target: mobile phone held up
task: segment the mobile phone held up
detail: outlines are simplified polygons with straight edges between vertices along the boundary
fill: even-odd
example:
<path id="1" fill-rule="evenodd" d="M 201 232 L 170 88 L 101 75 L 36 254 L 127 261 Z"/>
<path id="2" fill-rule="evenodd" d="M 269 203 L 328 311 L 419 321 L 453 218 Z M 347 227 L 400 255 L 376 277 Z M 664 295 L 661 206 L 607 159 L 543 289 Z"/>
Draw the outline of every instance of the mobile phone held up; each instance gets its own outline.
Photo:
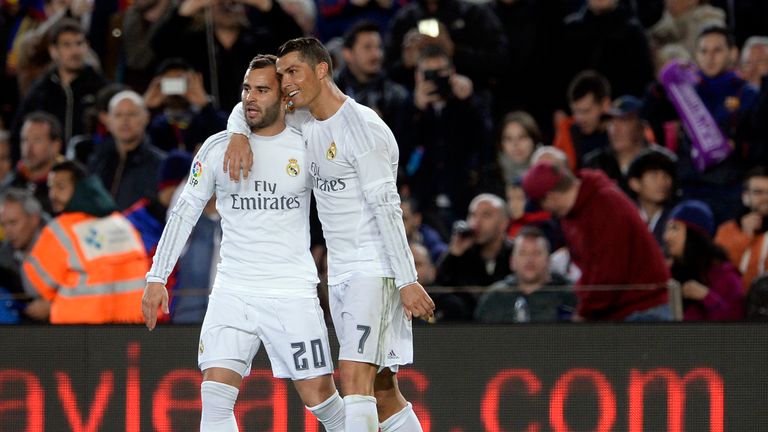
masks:
<path id="1" fill-rule="evenodd" d="M 162 78 L 160 83 L 161 89 L 161 93 L 164 95 L 182 95 L 186 94 L 187 90 L 187 81 L 186 77 L 165 77 L 167 78 Z"/>
<path id="2" fill-rule="evenodd" d="M 450 77 L 445 71 L 437 69 L 430 70 L 424 70 L 424 81 L 432 81 L 435 85 L 436 89 L 435 92 L 441 96 L 446 99 L 450 97 L 452 93 L 450 82 Z"/>

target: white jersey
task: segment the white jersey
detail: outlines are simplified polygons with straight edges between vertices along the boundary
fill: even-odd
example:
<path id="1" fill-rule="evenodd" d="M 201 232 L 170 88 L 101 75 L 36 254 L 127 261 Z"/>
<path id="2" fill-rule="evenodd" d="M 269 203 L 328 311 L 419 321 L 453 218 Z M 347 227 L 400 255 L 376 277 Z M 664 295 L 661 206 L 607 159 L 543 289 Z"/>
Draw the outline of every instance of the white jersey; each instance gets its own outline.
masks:
<path id="1" fill-rule="evenodd" d="M 248 179 L 238 183 L 232 182 L 222 169 L 224 153 L 228 142 L 227 134 L 223 132 L 211 136 L 203 145 L 194 160 L 190 175 L 160 242 L 148 280 L 158 277 L 164 280 L 178 257 L 179 241 L 185 242 L 177 232 L 181 232 L 178 223 L 172 223 L 175 216 L 188 221 L 194 215 L 194 222 L 212 195 L 216 194 L 216 207 L 222 222 L 221 260 L 218 266 L 214 287 L 217 292 L 230 292 L 263 297 L 316 297 L 317 270 L 309 250 L 310 244 L 308 215 L 309 211 L 310 185 L 306 150 L 300 134 L 292 128 L 288 128 L 274 137 L 250 135 L 250 144 L 255 157 L 253 168 Z M 189 206 L 195 207 L 196 215 L 190 213 Z"/>
<path id="2" fill-rule="evenodd" d="M 395 182 L 399 153 L 396 141 L 390 129 L 373 110 L 347 98 L 338 111 L 326 120 L 317 120 L 304 110 L 286 116 L 286 122 L 300 128 L 307 145 L 307 154 L 319 216 L 328 250 L 328 281 L 330 285 L 338 284 L 352 277 L 394 277 L 398 288 L 417 280 L 411 252 L 405 235 Z M 230 132 L 249 134 L 242 112 L 242 107 L 238 104 L 230 118 L 228 128 Z"/>
<path id="3" fill-rule="evenodd" d="M 316 120 L 310 115 L 302 117 L 300 112 L 292 121 L 299 121 L 303 137 L 308 143 L 307 147 L 314 192 L 328 250 L 329 285 L 338 284 L 353 276 L 394 277 L 395 272 L 391 265 L 382 233 L 376 221 L 374 211 L 364 195 L 364 190 L 377 186 L 377 183 L 396 182 L 399 150 L 392 132 L 374 111 L 348 97 L 336 114 L 325 120 Z M 360 173 L 361 164 L 369 170 L 373 169 L 359 159 L 374 151 L 374 142 L 384 154 L 388 165 L 376 167 L 380 172 Z"/>

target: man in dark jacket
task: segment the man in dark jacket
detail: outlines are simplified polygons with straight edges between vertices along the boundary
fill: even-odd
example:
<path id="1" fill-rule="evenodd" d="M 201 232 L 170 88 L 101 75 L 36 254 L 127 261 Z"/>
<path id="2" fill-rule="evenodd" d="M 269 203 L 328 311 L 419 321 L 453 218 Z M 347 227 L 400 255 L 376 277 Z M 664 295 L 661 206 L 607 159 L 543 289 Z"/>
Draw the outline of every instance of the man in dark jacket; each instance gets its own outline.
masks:
<path id="1" fill-rule="evenodd" d="M 165 153 L 153 145 L 145 129 L 148 123 L 149 116 L 141 96 L 132 91 L 128 90 L 116 94 L 110 101 L 107 119 L 107 127 L 113 136 L 99 145 L 89 163 L 90 172 L 99 177 L 116 202 L 118 210 L 123 211 L 140 199 L 154 197 L 157 191 L 158 179 L 157 175 L 161 162 L 165 157 Z"/>
<path id="2" fill-rule="evenodd" d="M 41 77 L 32 87 L 23 101 L 17 114 L 14 130 L 14 142 L 18 142 L 19 133 L 24 119 L 29 112 L 40 110 L 51 113 L 61 122 L 63 130 L 63 140 L 65 144 L 72 136 L 83 133 L 84 129 L 83 119 L 85 111 L 95 103 L 97 92 L 108 82 L 99 73 L 84 63 L 89 48 L 83 30 L 78 22 L 68 19 L 64 19 L 51 29 L 49 51 L 54 63 L 50 70 Z"/>
<path id="3" fill-rule="evenodd" d="M 670 277 L 662 252 L 629 198 L 602 172 L 582 169 L 577 176 L 564 167 L 546 162 L 539 162 L 531 168 L 524 178 L 523 186 L 529 199 L 540 203 L 541 207 L 560 219 L 561 226 L 572 260 L 583 273 L 577 284 L 578 316 L 587 320 L 670 320 L 671 316 L 665 284 Z M 626 289 L 632 285 L 640 285 L 635 289 Z"/>

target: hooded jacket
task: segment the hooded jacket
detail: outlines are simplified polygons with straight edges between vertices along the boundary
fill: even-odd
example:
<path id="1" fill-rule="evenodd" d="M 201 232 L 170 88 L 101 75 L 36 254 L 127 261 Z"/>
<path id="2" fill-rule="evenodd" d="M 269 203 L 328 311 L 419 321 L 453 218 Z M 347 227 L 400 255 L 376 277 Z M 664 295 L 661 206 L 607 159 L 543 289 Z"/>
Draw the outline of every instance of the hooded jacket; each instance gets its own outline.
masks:
<path id="1" fill-rule="evenodd" d="M 23 265 L 24 275 L 41 296 L 51 302 L 50 322 L 56 324 L 142 323 L 141 300 L 148 265 L 143 245 L 138 234 L 127 219 L 115 211 L 115 204 L 97 178 L 89 177 L 77 183 L 72 197 L 65 210 L 44 228 Z"/>
<path id="2" fill-rule="evenodd" d="M 665 286 L 670 276 L 660 248 L 642 220 L 636 207 L 606 175 L 599 171 L 584 169 L 578 175 L 581 181 L 579 192 L 573 207 L 561 221 L 561 226 L 573 261 L 583 273 L 577 284 L 577 295 L 579 299 L 578 314 L 588 320 L 622 320 L 632 313 L 664 304 L 668 298 Z M 586 290 L 586 286 L 603 285 L 633 285 L 657 285 L 661 289 L 627 290 Z"/>

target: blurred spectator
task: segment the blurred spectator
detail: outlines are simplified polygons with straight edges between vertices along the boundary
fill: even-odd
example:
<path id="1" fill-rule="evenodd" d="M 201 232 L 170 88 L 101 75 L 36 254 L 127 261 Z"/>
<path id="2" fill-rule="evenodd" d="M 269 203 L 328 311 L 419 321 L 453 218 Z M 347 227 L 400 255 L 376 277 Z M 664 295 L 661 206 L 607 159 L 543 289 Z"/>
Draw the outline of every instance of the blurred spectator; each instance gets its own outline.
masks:
<path id="1" fill-rule="evenodd" d="M 584 156 L 584 167 L 599 169 L 606 173 L 611 179 L 615 180 L 622 190 L 630 194 L 627 175 L 631 162 L 645 149 L 652 147 L 660 151 L 667 150 L 647 141 L 645 134 L 645 124 L 639 116 L 642 105 L 641 101 L 633 96 L 627 95 L 615 100 L 611 108 L 606 112 L 609 143 L 608 147 L 594 150 Z"/>
<path id="2" fill-rule="evenodd" d="M 727 252 L 731 263 L 738 267 L 742 275 L 743 285 L 745 292 L 756 278 L 765 274 L 768 267 L 768 216 L 768 169 L 761 166 L 750 170 L 745 176 L 742 198 L 744 209 L 739 217 L 725 222 L 718 227 L 714 242 L 723 247 Z"/>
<path id="3" fill-rule="evenodd" d="M 220 260 L 219 249 L 221 241 L 221 219 L 216 210 L 215 199 L 211 199 L 203 211 L 191 233 L 186 246 L 177 263 L 177 284 L 175 288 L 175 294 L 170 303 L 171 321 L 178 324 L 201 323 L 205 315 L 208 302 L 208 295 L 213 285 L 217 270 L 217 266 Z M 179 192 L 184 188 L 176 188 Z"/>
<path id="4" fill-rule="evenodd" d="M 32 320 L 47 320 L 47 301 L 39 299 L 36 290 L 22 281 L 22 263 L 31 250 L 45 223 L 44 215 L 40 204 L 29 191 L 13 188 L 6 191 L 0 198 L 0 223 L 5 233 L 5 240 L 0 245 L 0 276 L 0 288 L 8 291 L 4 294 L 27 295 L 29 299 L 13 302 L 17 313 Z"/>
<path id="5" fill-rule="evenodd" d="M 543 135 L 549 137 L 548 142 L 553 135 L 551 121 L 552 113 L 559 104 L 563 96 L 561 89 L 551 83 L 557 82 L 562 64 L 558 56 L 553 55 L 562 43 L 565 17 L 568 12 L 567 4 L 569 0 L 552 0 L 545 2 L 534 0 L 495 0 L 490 3 L 501 22 L 509 44 L 508 62 L 501 77 L 494 84 L 494 118 L 496 122 L 505 114 L 512 111 L 524 110 L 532 115 L 543 130 Z M 548 84 L 546 85 L 530 85 L 535 82 Z"/>
<path id="6" fill-rule="evenodd" d="M 33 29 L 28 29 L 16 37 L 18 49 L 17 54 L 16 74 L 21 97 L 26 96 L 31 87 L 40 76 L 44 74 L 50 65 L 53 56 L 50 52 L 50 38 L 55 28 L 60 25 L 62 21 L 66 20 L 82 25 L 85 17 L 89 14 L 92 3 L 87 0 L 68 0 L 66 1 L 46 1 L 45 12 L 45 21 Z M 85 63 L 98 70 L 100 62 L 98 56 L 86 46 Z M 84 27 L 82 31 L 87 31 Z"/>
<path id="7" fill-rule="evenodd" d="M 721 223 L 736 216 L 740 205 L 741 186 L 744 171 L 767 156 L 764 147 L 756 138 L 755 126 L 751 121 L 757 98 L 757 91 L 731 69 L 736 60 L 736 49 L 732 37 L 726 29 L 710 26 L 699 36 L 696 60 L 699 67 L 698 82 L 694 85 L 697 96 L 706 108 L 722 134 L 734 151 L 723 160 L 702 169 L 695 165 L 693 154 L 696 149 L 688 132 L 677 134 L 678 142 L 667 140 L 667 146 L 671 146 L 678 156 L 677 175 L 684 198 L 703 200 L 714 213 L 716 223 Z M 658 125 L 685 116 L 692 117 L 684 111 L 678 116 L 662 86 L 654 85 L 647 96 L 645 108 L 647 118 Z"/>
<path id="8" fill-rule="evenodd" d="M 572 117 L 560 119 L 556 125 L 556 134 L 554 139 L 553 146 L 561 150 L 567 155 L 569 167 L 572 171 L 582 167 L 584 156 L 594 150 L 608 147 L 609 142 L 602 116 L 611 107 L 611 87 L 605 77 L 594 71 L 584 71 L 576 76 L 571 83 L 568 90 L 568 98 Z"/>
<path id="9" fill-rule="evenodd" d="M 37 111 L 29 114 L 25 117 L 21 131 L 21 158 L 14 171 L 0 188 L 11 187 L 26 189 L 32 191 L 46 212 L 51 213 L 51 204 L 48 197 L 47 179 L 51 167 L 62 158 L 60 153 L 62 148 L 62 133 L 61 126 L 58 120 L 50 114 L 42 111 Z"/>
<path id="10" fill-rule="evenodd" d="M 334 80 L 340 89 L 358 102 L 376 111 L 392 130 L 397 139 L 400 143 L 414 113 L 414 108 L 407 89 L 386 77 L 383 67 L 383 51 L 380 30 L 376 24 L 364 21 L 355 25 L 345 34 L 342 52 L 345 66 L 339 68 Z M 407 160 L 400 160 L 400 168 L 405 167 Z M 400 154 L 401 158 L 408 155 Z"/>
<path id="11" fill-rule="evenodd" d="M 531 156 L 531 165 L 533 165 L 540 161 L 545 161 L 565 167 L 568 167 L 568 158 L 565 152 L 556 147 L 548 145 L 538 147 Z"/>
<path id="12" fill-rule="evenodd" d="M 761 0 L 709 0 L 710 4 L 725 11 L 726 15 L 727 27 L 733 31 L 738 45 L 742 46 L 749 37 L 756 35 L 768 35 L 768 22 L 765 18 L 768 14 L 768 2 Z"/>
<path id="13" fill-rule="evenodd" d="M 152 45 L 159 58 L 181 57 L 188 61 L 196 71 L 202 71 L 207 90 L 214 97 L 215 105 L 227 111 L 241 100 L 239 87 L 231 84 L 242 82 L 242 65 L 246 64 L 258 53 L 274 53 L 283 42 L 302 35 L 302 31 L 291 16 L 282 9 L 279 3 L 273 0 L 223 0 L 212 2 L 208 0 L 185 0 L 174 6 L 167 19 L 162 22 L 152 36 Z M 210 7 L 212 26 L 202 25 L 206 7 Z"/>
<path id="14" fill-rule="evenodd" d="M 744 318 L 744 297 L 740 275 L 735 266 L 729 262 L 725 251 L 711 240 L 715 227 L 713 213 L 703 201 L 690 200 L 679 203 L 671 212 L 664 238 L 669 254 L 673 260 L 672 277 L 681 284 L 684 303 L 684 321 L 740 320 Z"/>
<path id="15" fill-rule="evenodd" d="M 693 57 L 697 50 L 697 37 L 706 27 L 713 26 L 726 27 L 725 12 L 718 8 L 708 5 L 705 0 L 666 0 L 664 13 L 661 18 L 648 32 L 652 45 L 657 49 L 669 44 L 682 44 Z"/>
<path id="16" fill-rule="evenodd" d="M 159 113 L 152 118 L 148 128 L 153 144 L 165 151 L 179 149 L 192 153 L 211 135 L 226 128 L 227 115 L 215 108 L 203 85 L 202 75 L 181 58 L 172 58 L 163 61 L 144 96 L 147 108 Z"/>
<path id="17" fill-rule="evenodd" d="M 317 15 L 317 7 L 313 0 L 278 0 L 284 11 L 293 18 L 302 30 L 304 36 L 311 36 L 315 34 Z"/>
<path id="18" fill-rule="evenodd" d="M 424 222 L 423 216 L 419 204 L 415 198 L 402 196 L 400 207 L 402 211 L 405 230 L 407 239 L 411 244 L 415 243 L 423 245 L 428 251 L 432 262 L 438 262 L 439 260 L 447 250 L 448 246 L 441 235 L 436 229 Z"/>
<path id="19" fill-rule="evenodd" d="M 450 226 L 453 220 L 465 214 L 469 202 L 475 194 L 481 154 L 490 153 L 487 123 L 477 108 L 479 103 L 475 96 L 472 80 L 456 72 L 448 56 L 439 46 L 430 45 L 422 54 L 418 63 L 414 101 L 417 111 L 411 127 L 410 139 L 400 143 L 401 161 L 404 153 L 408 161 L 405 168 L 409 185 L 415 197 L 422 203 L 424 212 L 437 210 L 445 226 Z"/>
<path id="20" fill-rule="evenodd" d="M 350 28 L 362 21 L 372 22 L 382 28 L 386 28 L 396 11 L 408 2 L 408 0 L 317 0 L 317 35 L 320 40 L 325 42 L 341 36 Z"/>
<path id="21" fill-rule="evenodd" d="M 538 208 L 534 205 L 529 205 L 525 192 L 522 186 L 522 178 L 518 176 L 512 184 L 506 186 L 506 194 L 507 210 L 509 217 L 509 223 L 507 229 L 507 238 L 511 240 L 515 239 L 522 228 L 531 225 L 535 226 L 543 230 L 548 236 L 548 242 L 553 243 L 549 236 L 552 234 L 552 230 L 556 229 L 556 224 L 549 213 Z"/>
<path id="22" fill-rule="evenodd" d="M 641 96 L 647 86 L 653 79 L 653 64 L 649 45 L 643 28 L 629 10 L 618 4 L 618 0 L 587 0 L 581 11 L 566 17 L 560 55 L 561 65 L 558 69 L 562 74 L 558 84 L 562 88 L 579 72 L 588 69 L 594 69 L 606 77 L 615 94 Z"/>
<path id="23" fill-rule="evenodd" d="M 43 230 L 23 264 L 24 275 L 30 283 L 50 305 L 50 323 L 58 324 L 142 323 L 141 305 L 145 275 L 148 270 L 145 252 L 138 234 L 124 217 L 116 212 L 115 204 L 96 177 L 87 177 L 83 167 L 74 161 L 63 161 L 53 166 L 49 178 L 50 198 L 57 216 Z"/>
<path id="24" fill-rule="evenodd" d="M 531 115 L 522 111 L 507 113 L 501 122 L 499 148 L 497 159 L 506 185 L 514 183 L 515 179 L 525 174 L 531 163 L 531 157 L 533 153 L 541 144 L 541 133 L 537 123 Z"/>
<path id="25" fill-rule="evenodd" d="M 127 9 L 112 14 L 109 18 L 103 46 L 97 49 L 104 63 L 105 74 L 112 79 L 117 80 L 126 84 L 137 91 L 145 91 L 158 65 L 162 59 L 156 52 L 152 45 L 152 38 L 159 28 L 161 24 L 171 13 L 172 0 L 134 0 Z"/>
<path id="26" fill-rule="evenodd" d="M 660 246 L 664 246 L 663 237 L 668 217 L 674 203 L 675 195 L 675 179 L 676 175 L 675 168 L 676 157 L 668 151 L 662 151 L 658 148 L 643 150 L 631 163 L 627 174 L 628 184 L 637 203 L 642 220 L 647 224 L 648 228 Z"/>
<path id="27" fill-rule="evenodd" d="M 422 244 L 416 243 L 410 243 L 410 247 L 414 260 L 415 267 L 417 272 L 418 282 L 423 286 L 428 286 L 434 283 L 436 276 L 436 268 L 432 259 L 428 251 Z"/>
<path id="28" fill-rule="evenodd" d="M 662 253 L 649 231 L 641 219 L 635 206 L 608 177 L 599 171 L 584 169 L 576 177 L 567 168 L 545 162 L 539 162 L 531 168 L 524 178 L 523 185 L 529 199 L 540 204 L 542 208 L 559 218 L 571 258 L 581 271 L 581 277 L 577 283 L 578 317 L 588 320 L 626 320 L 639 321 L 671 319 L 671 311 L 667 302 L 666 282 L 670 278 Z M 626 289 L 633 285 L 654 285 L 657 289 Z M 603 285 L 612 286 L 613 290 L 593 289 Z"/>
<path id="29" fill-rule="evenodd" d="M 64 19 L 51 29 L 50 34 L 49 51 L 54 63 L 52 67 L 33 85 L 18 110 L 13 134 L 17 138 L 23 120 L 29 112 L 40 110 L 49 112 L 59 120 L 63 128 L 63 139 L 66 143 L 72 136 L 83 133 L 84 127 L 82 119 L 86 109 L 93 105 L 97 92 L 106 84 L 106 80 L 93 68 L 85 63 L 85 57 L 88 51 L 88 46 L 83 29 L 76 21 Z"/>
<path id="30" fill-rule="evenodd" d="M 192 163 L 192 156 L 188 153 L 181 150 L 172 150 L 161 163 L 158 172 L 157 195 L 150 198 L 142 198 L 127 209 L 123 211 L 124 216 L 129 220 L 140 234 L 148 256 L 150 266 L 166 221 L 166 216 L 174 193 L 179 185 L 187 179 Z M 168 282 L 167 287 L 171 287 L 174 285 Z"/>
<path id="31" fill-rule="evenodd" d="M 481 295 L 474 313 L 475 320 L 484 323 L 547 322 L 568 321 L 575 310 L 577 299 L 572 290 L 566 289 L 570 284 L 564 276 L 558 273 L 552 273 L 549 266 L 550 254 L 550 246 L 543 232 L 533 227 L 524 227 L 514 240 L 514 246 L 510 266 L 514 272 L 503 280 L 492 285 L 489 291 Z"/>
<path id="32" fill-rule="evenodd" d="M 6 187 L 6 184 L 12 181 L 13 169 L 11 150 L 10 137 L 7 131 L 0 129 L 0 191 Z"/>
<path id="33" fill-rule="evenodd" d="M 760 89 L 763 77 L 768 76 L 768 36 L 752 36 L 745 43 L 741 54 L 740 65 L 741 76 L 756 88 Z"/>
<path id="34" fill-rule="evenodd" d="M 438 264 L 436 284 L 448 286 L 487 286 L 502 279 L 511 272 L 509 262 L 512 246 L 506 237 L 507 216 L 505 202 L 500 197 L 490 194 L 480 194 L 470 202 L 467 222 L 460 221 L 455 224 L 450 243 L 448 252 Z M 443 313 L 443 319 L 470 319 L 475 305 L 474 295 L 435 295 L 436 308 Z"/>
<path id="35" fill-rule="evenodd" d="M 92 156 L 89 164 L 91 173 L 98 176 L 117 203 L 118 210 L 122 211 L 140 199 L 154 197 L 157 190 L 157 172 L 165 153 L 153 145 L 145 129 L 148 123 L 149 116 L 142 97 L 133 91 L 127 90 L 117 94 L 110 100 L 108 113 L 106 121 L 111 137 L 103 142 Z"/>
<path id="36" fill-rule="evenodd" d="M 502 71 L 508 56 L 508 43 L 499 19 L 487 5 L 463 0 L 416 0 L 401 8 L 391 20 L 385 58 L 391 78 L 409 88 L 413 88 L 414 70 L 418 62 L 419 54 L 427 45 L 436 44 L 441 46 L 455 65 L 457 72 L 468 77 L 481 89 L 487 88 L 491 80 L 503 77 Z"/>
<path id="37" fill-rule="evenodd" d="M 90 158 L 97 148 L 108 138 L 109 134 L 107 123 L 109 108 L 109 103 L 113 96 L 130 88 L 126 86 L 118 83 L 110 83 L 105 86 L 97 93 L 94 105 L 86 110 L 84 117 L 84 121 L 86 126 L 83 134 L 74 136 L 66 144 L 65 158 L 75 160 L 83 164 L 87 165 Z"/>

